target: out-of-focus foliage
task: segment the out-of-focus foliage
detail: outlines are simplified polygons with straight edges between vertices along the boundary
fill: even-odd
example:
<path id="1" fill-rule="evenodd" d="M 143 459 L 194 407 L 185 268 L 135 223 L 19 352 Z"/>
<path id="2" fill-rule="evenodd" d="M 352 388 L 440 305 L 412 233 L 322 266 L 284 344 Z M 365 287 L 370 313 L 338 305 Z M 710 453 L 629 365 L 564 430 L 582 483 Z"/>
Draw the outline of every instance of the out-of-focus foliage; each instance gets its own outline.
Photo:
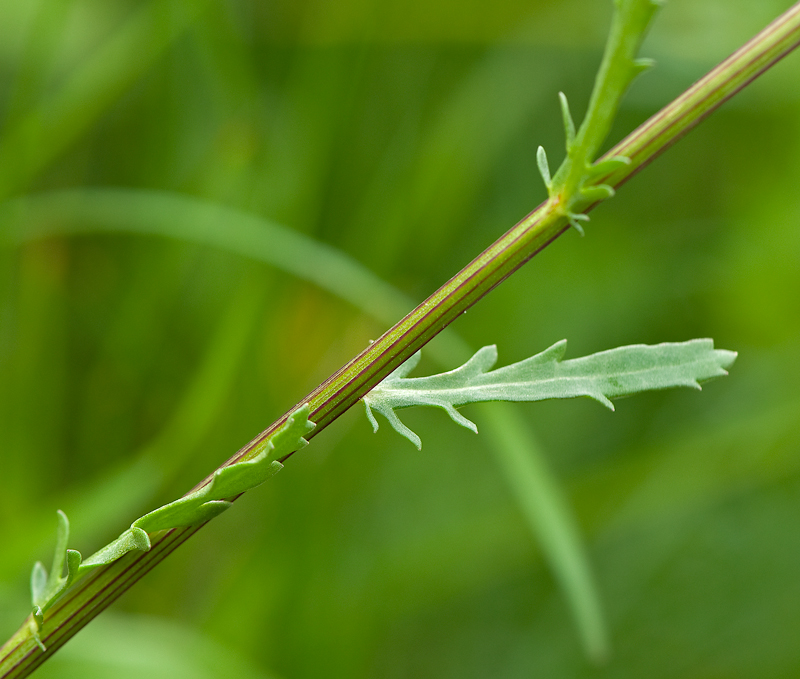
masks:
<path id="1" fill-rule="evenodd" d="M 475 346 L 498 343 L 508 364 L 567 336 L 575 356 L 635 342 L 675 341 L 704 336 L 740 353 L 734 374 L 697 394 L 681 391 L 639 397 L 612 415 L 587 403 L 520 404 L 577 508 L 610 623 L 614 653 L 605 668 L 593 668 L 583 657 L 567 607 L 481 437 L 442 424 L 442 413 L 409 412 L 406 419 L 427 441 L 421 454 L 388 430 L 373 435 L 361 412 L 349 413 L 318 437 L 271 484 L 244 497 L 163 563 L 41 670 L 40 676 L 69 676 L 90 666 L 96 676 L 121 676 L 144 657 L 196 677 L 201 646 L 206 670 L 223 663 L 234 677 L 792 676 L 800 672 L 800 538 L 794 529 L 800 506 L 800 99 L 798 55 L 792 55 L 621 189 L 593 215 L 584 239 L 570 232 L 463 317 L 455 328 Z M 347 253 L 414 299 L 421 299 L 544 198 L 534 149 L 563 146 L 556 91 L 566 91 L 577 119 L 585 104 L 611 12 L 603 1 L 497 2 L 255 1 L 0 0 L 0 199 L 56 190 L 118 188 L 175 192 L 275 220 Z M 147 235 L 54 235 L 0 251 L 0 636 L 7 637 L 29 611 L 26 582 L 33 561 L 50 560 L 56 508 L 70 514 L 76 548 L 88 554 L 120 533 L 132 519 L 187 490 L 386 327 L 351 305 L 268 266 L 211 246 Z M 658 67 L 635 83 L 609 141 L 628 132 L 789 5 L 788 1 L 670 0 L 642 50 Z M 464 410 L 480 424 L 479 405 Z"/>

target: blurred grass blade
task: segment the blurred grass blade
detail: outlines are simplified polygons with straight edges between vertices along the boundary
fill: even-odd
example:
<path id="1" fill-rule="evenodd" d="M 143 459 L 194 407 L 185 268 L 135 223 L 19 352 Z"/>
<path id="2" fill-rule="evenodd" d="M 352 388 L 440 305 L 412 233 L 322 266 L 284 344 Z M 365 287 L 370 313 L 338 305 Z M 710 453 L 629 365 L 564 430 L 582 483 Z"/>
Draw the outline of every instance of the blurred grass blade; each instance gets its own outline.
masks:
<path id="1" fill-rule="evenodd" d="M 542 455 L 538 454 L 539 446 L 533 439 L 529 428 L 516 416 L 509 416 L 515 411 L 502 403 L 486 403 L 480 409 L 487 415 L 485 431 L 495 439 L 493 450 L 514 497 L 532 531 L 537 538 L 545 555 L 568 600 L 587 654 L 594 662 L 601 663 L 608 657 L 610 645 L 599 598 L 574 514 L 563 491 Z"/>
<path id="2" fill-rule="evenodd" d="M 168 2 L 157 0 L 142 5 L 128 20 L 69 75 L 60 87 L 31 110 L 14 121 L 2 136 L 0 146 L 0 198 L 10 196 L 28 186 L 32 179 L 92 125 L 114 101 L 142 75 L 198 15 L 203 2 Z"/>
<path id="3" fill-rule="evenodd" d="M 207 438 L 228 400 L 233 383 L 262 310 L 265 291 L 263 286 L 252 285 L 252 279 L 246 278 L 234 294 L 230 305 L 209 337 L 203 357 L 170 417 L 155 437 L 140 450 L 133 459 L 89 491 L 80 493 L 71 514 L 74 532 L 84 537 L 93 536 L 101 538 L 116 527 L 128 523 L 132 514 L 138 514 L 168 482 Z M 104 517 L 99 523 L 97 517 Z"/>
<path id="4" fill-rule="evenodd" d="M 258 667 L 235 646 L 224 646 L 189 626 L 176 621 L 154 616 L 122 615 L 112 611 L 100 618 L 92 628 L 92 635 L 78 635 L 37 671 L 35 677 L 48 678 L 80 677 L 84 679 L 98 679 L 110 677 L 117 679 L 140 679 L 145 676 L 151 679 L 209 679 L 223 677 L 236 677 L 240 679 L 272 679 L 275 675 Z"/>
<path id="5" fill-rule="evenodd" d="M 481 63 L 465 77 L 431 121 L 414 136 L 410 133 L 398 135 L 396 143 L 386 155 L 387 170 L 379 170 L 372 183 L 367 185 L 366 196 L 355 218 L 361 232 L 381 249 L 375 256 L 380 258 L 405 241 L 406 248 L 412 240 L 417 248 L 422 243 L 434 250 L 445 235 L 461 228 L 473 208 L 473 203 L 495 168 L 498 157 L 536 118 L 539 106 L 564 73 L 559 66 L 533 55 L 524 60 L 524 68 L 520 67 L 520 51 L 511 45 L 494 48 Z M 375 213 L 380 213 L 386 221 L 380 231 L 372 228 Z M 385 189 L 387 182 L 400 187 L 387 196 Z M 432 223 L 440 224 L 441 229 L 414 226 Z M 397 163 L 396 156 L 408 157 L 406 164 Z M 389 168 L 405 167 L 403 172 L 391 173 Z M 537 87 L 527 87 L 528 82 L 537 82 Z"/>
<path id="6" fill-rule="evenodd" d="M 128 233 L 166 237 L 211 246 L 268 264 L 313 283 L 347 301 L 382 322 L 391 323 L 413 306 L 409 299 L 342 252 L 261 217 L 194 198 L 163 192 L 131 190 L 86 189 L 29 195 L 0 205 L 0 245 L 19 245 L 39 238 L 96 233 Z M 571 511 L 563 493 L 549 470 L 544 454 L 530 436 L 525 434 L 527 428 L 513 409 L 498 403 L 489 408 L 488 433 L 492 440 L 489 450 L 496 456 L 518 504 L 565 592 L 589 656 L 597 660 L 607 654 L 607 634 L 600 611 L 600 599 L 590 574 L 591 570 Z M 472 353 L 462 339 L 448 331 L 431 344 L 427 353 L 443 364 L 465 359 Z"/>
<path id="7" fill-rule="evenodd" d="M 0 205 L 0 242 L 13 245 L 43 237 L 97 233 L 123 233 L 158 236 L 207 245 L 251 259 L 261 261 L 319 286 L 383 322 L 394 322 L 411 307 L 409 301 L 365 268 L 337 250 L 261 217 L 206 201 L 166 192 L 123 190 L 87 190 L 83 189 L 27 196 Z"/>

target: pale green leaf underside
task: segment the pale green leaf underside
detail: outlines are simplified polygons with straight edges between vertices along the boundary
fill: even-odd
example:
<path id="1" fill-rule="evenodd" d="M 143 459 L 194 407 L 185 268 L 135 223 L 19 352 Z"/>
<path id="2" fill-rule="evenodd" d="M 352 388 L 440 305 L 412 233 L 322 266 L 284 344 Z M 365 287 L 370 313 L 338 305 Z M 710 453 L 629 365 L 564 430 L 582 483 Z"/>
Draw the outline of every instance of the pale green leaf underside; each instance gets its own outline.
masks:
<path id="1" fill-rule="evenodd" d="M 58 530 L 54 560 L 49 576 L 42 563 L 35 563 L 31 577 L 31 586 L 33 611 L 32 634 L 41 646 L 38 632 L 43 621 L 44 613 L 74 581 L 96 567 L 109 564 L 131 551 L 148 551 L 151 546 L 149 534 L 157 531 L 201 524 L 216 516 L 232 505 L 231 500 L 240 494 L 264 482 L 284 467 L 279 460 L 305 446 L 307 442 L 304 438 L 315 426 L 308 418 L 310 407 L 306 404 L 300 408 L 271 436 L 260 444 L 253 458 L 218 469 L 209 483 L 197 491 L 153 511 L 136 520 L 115 540 L 83 561 L 79 551 L 67 549 L 69 537 L 69 522 L 64 512 L 58 510 Z"/>
<path id="2" fill-rule="evenodd" d="M 376 431 L 379 426 L 372 411 L 380 412 L 397 431 L 421 448 L 421 439 L 400 421 L 395 411 L 401 408 L 423 405 L 443 408 L 455 422 L 477 432 L 476 425 L 456 410 L 457 406 L 484 401 L 535 401 L 560 398 L 589 397 L 614 410 L 611 400 L 641 392 L 684 386 L 700 389 L 700 382 L 726 375 L 736 356 L 735 352 L 714 349 L 712 339 L 696 339 L 685 342 L 626 346 L 571 360 L 562 360 L 566 349 L 566 339 L 558 342 L 535 356 L 496 370 L 490 370 L 497 360 L 497 351 L 494 345 L 482 348 L 465 364 L 449 372 L 422 378 L 406 378 L 420 360 L 419 352 L 391 374 L 364 398 L 368 418 Z"/>

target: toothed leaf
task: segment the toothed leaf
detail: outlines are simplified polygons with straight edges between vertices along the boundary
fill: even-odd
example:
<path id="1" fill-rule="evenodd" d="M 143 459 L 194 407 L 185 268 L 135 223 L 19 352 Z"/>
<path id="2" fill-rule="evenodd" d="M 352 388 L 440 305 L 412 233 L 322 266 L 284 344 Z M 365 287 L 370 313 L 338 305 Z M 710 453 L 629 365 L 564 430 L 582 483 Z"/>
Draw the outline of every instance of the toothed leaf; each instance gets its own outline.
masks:
<path id="1" fill-rule="evenodd" d="M 714 349 L 711 339 L 699 339 L 686 342 L 626 346 L 576 359 L 561 360 L 567 347 L 564 339 L 535 356 L 499 369 L 491 370 L 497 359 L 496 347 L 488 346 L 481 349 L 466 363 L 453 371 L 427 377 L 409 378 L 400 375 L 403 365 L 363 398 L 367 408 L 382 413 L 397 431 L 421 448 L 420 438 L 400 421 L 395 411 L 402 408 L 424 405 L 442 408 L 458 423 L 476 431 L 475 425 L 455 410 L 457 406 L 484 401 L 535 401 L 558 398 L 588 397 L 614 410 L 611 399 L 646 391 L 682 386 L 699 388 L 699 383 L 723 375 L 736 358 L 735 352 Z"/>

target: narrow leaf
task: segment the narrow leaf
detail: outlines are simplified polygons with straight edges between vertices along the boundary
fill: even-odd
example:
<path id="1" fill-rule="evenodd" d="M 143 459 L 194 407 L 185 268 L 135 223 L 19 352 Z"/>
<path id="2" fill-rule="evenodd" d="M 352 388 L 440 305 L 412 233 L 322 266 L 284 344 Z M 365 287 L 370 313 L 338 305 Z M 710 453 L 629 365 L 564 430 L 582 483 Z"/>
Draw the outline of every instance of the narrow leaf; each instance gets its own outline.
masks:
<path id="1" fill-rule="evenodd" d="M 559 100 L 561 108 L 563 124 L 565 129 L 566 145 L 567 152 L 569 152 L 574 142 L 576 134 L 576 129 L 575 124 L 571 115 L 567 98 L 563 92 L 559 92 Z"/>
<path id="2" fill-rule="evenodd" d="M 46 590 L 48 574 L 44 566 L 41 562 L 36 562 L 33 567 L 30 581 L 32 600 L 33 606 L 41 606 L 44 600 L 43 596 Z"/>
<path id="3" fill-rule="evenodd" d="M 32 602 L 35 608 L 46 609 L 62 592 L 66 588 L 68 577 L 63 575 L 64 568 L 67 561 L 67 545 L 69 538 L 69 522 L 65 512 L 57 510 L 58 523 L 57 528 L 57 537 L 53 561 L 49 575 L 41 563 L 36 563 L 32 572 L 31 581 Z"/>
<path id="4" fill-rule="evenodd" d="M 72 583 L 79 575 L 82 558 L 80 552 L 76 550 L 68 549 L 66 553 L 67 561 L 67 576 L 65 585 L 65 589 L 69 587 Z"/>
<path id="5" fill-rule="evenodd" d="M 545 149 L 540 145 L 537 150 L 537 165 L 545 185 L 549 192 L 552 183 L 550 170 Z"/>

